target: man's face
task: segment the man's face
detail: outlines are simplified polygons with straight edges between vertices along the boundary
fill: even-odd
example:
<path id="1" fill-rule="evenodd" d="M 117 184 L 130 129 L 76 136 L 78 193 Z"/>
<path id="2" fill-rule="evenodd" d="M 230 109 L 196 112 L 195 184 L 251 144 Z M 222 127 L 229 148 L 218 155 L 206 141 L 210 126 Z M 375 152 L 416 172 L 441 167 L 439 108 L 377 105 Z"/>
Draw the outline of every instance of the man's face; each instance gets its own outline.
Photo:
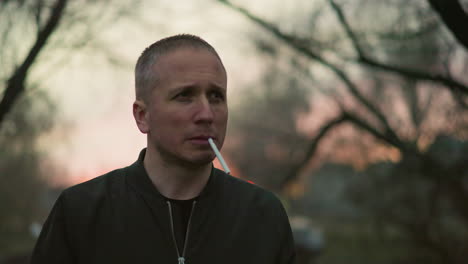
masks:
<path id="1" fill-rule="evenodd" d="M 152 148 L 166 161 L 195 165 L 202 165 L 210 163 L 215 156 L 208 143 L 208 138 L 211 137 L 220 149 L 223 144 L 227 125 L 228 113 L 226 97 L 227 87 L 227 79 L 225 70 L 216 56 L 207 50 L 190 48 L 183 48 L 169 53 L 161 57 L 154 67 L 155 74 L 159 77 L 158 85 L 153 88 L 147 105 L 144 119 L 146 124 L 143 128 L 139 125 L 141 131 L 148 134 L 148 148 Z"/>

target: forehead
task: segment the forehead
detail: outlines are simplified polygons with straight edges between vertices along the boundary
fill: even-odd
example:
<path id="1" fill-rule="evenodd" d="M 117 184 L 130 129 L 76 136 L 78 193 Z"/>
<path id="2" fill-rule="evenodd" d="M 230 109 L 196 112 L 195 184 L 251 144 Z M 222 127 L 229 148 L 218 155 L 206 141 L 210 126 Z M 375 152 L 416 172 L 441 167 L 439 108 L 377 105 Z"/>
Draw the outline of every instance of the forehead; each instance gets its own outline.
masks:
<path id="1" fill-rule="evenodd" d="M 225 76 L 225 70 L 219 58 L 212 52 L 206 49 L 200 48 L 194 48 L 189 47 L 185 48 L 180 48 L 169 52 L 161 56 L 156 62 L 153 69 L 163 76 L 176 73 L 184 73 L 196 71 L 205 71 Z"/>

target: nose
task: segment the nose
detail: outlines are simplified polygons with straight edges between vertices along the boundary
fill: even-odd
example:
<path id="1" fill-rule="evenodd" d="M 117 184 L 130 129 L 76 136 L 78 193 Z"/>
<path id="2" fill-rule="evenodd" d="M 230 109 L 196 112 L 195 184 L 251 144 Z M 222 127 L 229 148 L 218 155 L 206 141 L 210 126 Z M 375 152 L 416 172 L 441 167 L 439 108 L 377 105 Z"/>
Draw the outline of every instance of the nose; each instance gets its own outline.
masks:
<path id="1" fill-rule="evenodd" d="M 195 118 L 195 122 L 198 123 L 206 123 L 210 124 L 213 122 L 214 118 L 214 112 L 212 106 L 207 98 L 203 97 L 199 102 L 198 104 L 196 113 Z"/>

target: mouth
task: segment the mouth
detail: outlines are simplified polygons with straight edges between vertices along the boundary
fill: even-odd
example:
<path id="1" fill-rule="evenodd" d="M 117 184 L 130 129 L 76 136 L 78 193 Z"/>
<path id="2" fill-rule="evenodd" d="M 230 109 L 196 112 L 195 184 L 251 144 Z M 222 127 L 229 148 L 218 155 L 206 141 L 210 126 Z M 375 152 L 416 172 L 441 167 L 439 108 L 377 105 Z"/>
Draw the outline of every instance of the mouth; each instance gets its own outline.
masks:
<path id="1" fill-rule="evenodd" d="M 206 135 L 201 135 L 199 136 L 195 136 L 188 139 L 191 143 L 198 145 L 209 145 L 208 139 L 211 138 L 216 141 L 216 138 L 212 136 Z"/>

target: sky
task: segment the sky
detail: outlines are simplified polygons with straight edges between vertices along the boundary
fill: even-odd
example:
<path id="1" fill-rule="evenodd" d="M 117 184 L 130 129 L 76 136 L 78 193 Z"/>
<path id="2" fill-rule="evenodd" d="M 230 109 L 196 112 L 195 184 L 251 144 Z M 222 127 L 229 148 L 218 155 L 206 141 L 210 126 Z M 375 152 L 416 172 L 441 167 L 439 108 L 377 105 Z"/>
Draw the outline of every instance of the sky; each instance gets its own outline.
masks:
<path id="1" fill-rule="evenodd" d="M 145 1 L 139 19 L 135 22 L 128 18 L 117 20 L 99 34 L 93 42 L 105 47 L 105 51 L 96 50 L 91 42 L 87 47 L 66 55 L 66 62 L 59 67 L 51 66 L 47 69 L 55 74 L 41 73 L 49 93 L 57 105 L 59 122 L 55 129 L 43 139 L 43 143 L 55 163 L 63 169 L 65 175 L 54 180 L 66 185 L 87 180 L 114 169 L 128 165 L 135 161 L 140 151 L 146 144 L 146 137 L 137 130 L 131 111 L 134 98 L 133 70 L 134 64 L 143 49 L 160 38 L 179 33 L 191 33 L 201 36 L 215 47 L 223 60 L 228 73 L 228 88 L 229 104 L 234 104 L 244 86 L 256 80 L 262 69 L 252 44 L 247 40 L 252 24 L 240 15 L 224 6 L 213 1 L 200 1 Z M 114 54 L 117 59 L 123 62 L 121 66 L 114 66 L 109 63 L 109 56 L 104 54 Z M 229 141 L 229 131 L 226 141 Z"/>
<path id="2" fill-rule="evenodd" d="M 181 1 L 159 0 L 142 0 L 142 5 L 138 11 L 138 17 L 129 17 L 117 19 L 106 25 L 87 46 L 71 53 L 63 52 L 62 64 L 45 63 L 45 67 L 37 67 L 34 74 L 41 80 L 57 106 L 58 121 L 55 129 L 43 138 L 42 145 L 63 173 L 53 183 L 68 185 L 90 179 L 107 172 L 133 163 L 141 150 L 146 144 L 146 137 L 137 130 L 132 114 L 132 105 L 134 98 L 134 83 L 133 68 L 138 57 L 145 48 L 157 40 L 174 34 L 187 33 L 199 35 L 215 47 L 223 61 L 228 73 L 228 103 L 231 109 L 242 99 L 243 90 L 253 86 L 268 69 L 268 65 L 256 49 L 251 37 L 258 34 L 268 34 L 239 13 L 213 0 Z M 234 2 L 269 21 L 292 21 L 288 19 L 294 14 L 294 21 L 287 25 L 281 24 L 286 30 L 301 34 L 300 30 L 309 30 L 299 24 L 308 23 L 311 8 L 322 1 L 281 1 L 273 0 L 249 1 L 239 0 Z M 317 129 L 320 122 L 336 113 L 326 109 L 331 105 L 328 101 L 320 100 L 321 104 L 319 114 L 301 116 L 298 122 L 298 131 L 308 134 Z M 327 79 L 334 78 L 329 71 L 325 71 L 319 67 L 314 67 L 314 76 Z M 316 25 L 322 30 L 313 34 L 328 34 L 326 25 Z M 229 124 L 225 146 L 230 144 Z M 235 164 L 230 163 L 230 168 L 237 172 Z M 110 61 L 119 61 L 119 66 L 111 64 Z M 225 157 L 229 163 L 229 157 Z"/>

